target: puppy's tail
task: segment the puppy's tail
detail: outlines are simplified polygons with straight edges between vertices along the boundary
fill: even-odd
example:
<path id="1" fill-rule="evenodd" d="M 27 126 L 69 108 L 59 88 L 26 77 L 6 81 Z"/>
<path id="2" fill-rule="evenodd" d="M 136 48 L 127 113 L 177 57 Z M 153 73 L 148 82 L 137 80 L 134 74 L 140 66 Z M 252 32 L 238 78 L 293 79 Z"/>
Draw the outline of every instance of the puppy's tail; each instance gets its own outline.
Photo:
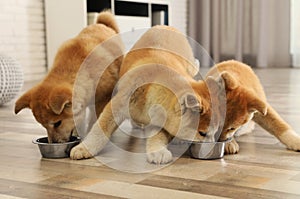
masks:
<path id="1" fill-rule="evenodd" d="M 116 21 L 114 16 L 111 12 L 110 10 L 106 10 L 101 12 L 100 12 L 97 18 L 96 23 L 101 24 L 103 24 L 111 28 L 117 32 L 115 33 L 119 33 L 119 28 Z"/>

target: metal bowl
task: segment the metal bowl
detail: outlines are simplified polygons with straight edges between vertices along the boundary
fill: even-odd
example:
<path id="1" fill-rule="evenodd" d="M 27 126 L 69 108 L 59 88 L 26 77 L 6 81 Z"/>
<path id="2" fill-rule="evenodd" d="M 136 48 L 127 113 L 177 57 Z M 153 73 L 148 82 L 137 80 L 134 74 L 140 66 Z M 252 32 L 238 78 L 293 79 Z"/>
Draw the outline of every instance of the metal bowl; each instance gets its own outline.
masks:
<path id="1" fill-rule="evenodd" d="M 43 158 L 64 158 L 69 157 L 71 149 L 78 144 L 79 144 L 81 139 L 78 137 L 72 136 L 69 142 L 61 143 L 48 143 L 48 139 L 47 137 L 43 137 L 35 139 L 32 140 L 33 143 L 38 145 L 40 151 Z"/>
<path id="2" fill-rule="evenodd" d="M 224 155 L 225 145 L 227 141 L 228 140 L 221 142 L 195 142 L 191 143 L 189 150 L 190 154 L 193 158 L 209 160 L 212 159 L 219 159 L 223 157 Z"/>

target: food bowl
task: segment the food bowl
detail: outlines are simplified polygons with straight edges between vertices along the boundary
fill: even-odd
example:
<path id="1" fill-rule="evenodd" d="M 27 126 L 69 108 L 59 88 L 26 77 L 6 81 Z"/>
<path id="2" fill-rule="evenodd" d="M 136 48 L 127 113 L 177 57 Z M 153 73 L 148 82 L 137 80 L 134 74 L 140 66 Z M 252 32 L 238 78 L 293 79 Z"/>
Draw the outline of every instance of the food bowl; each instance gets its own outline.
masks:
<path id="1" fill-rule="evenodd" d="M 61 143 L 48 143 L 48 139 L 47 137 L 43 137 L 35 139 L 32 140 L 33 143 L 38 145 L 40 151 L 43 158 L 64 158 L 69 157 L 71 149 L 78 144 L 79 144 L 81 139 L 78 137 L 72 136 L 69 142 Z"/>
<path id="2" fill-rule="evenodd" d="M 228 140 L 220 142 L 192 142 L 189 149 L 190 154 L 193 158 L 209 160 L 214 159 L 219 159 L 223 157 L 224 155 L 225 145 Z"/>

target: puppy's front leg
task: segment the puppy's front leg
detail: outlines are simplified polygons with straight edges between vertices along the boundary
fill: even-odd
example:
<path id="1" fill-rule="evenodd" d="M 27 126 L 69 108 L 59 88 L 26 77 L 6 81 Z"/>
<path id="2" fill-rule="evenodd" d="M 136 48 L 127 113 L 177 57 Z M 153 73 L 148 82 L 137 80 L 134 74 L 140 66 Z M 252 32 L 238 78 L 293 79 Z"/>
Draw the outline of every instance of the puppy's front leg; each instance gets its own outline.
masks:
<path id="1" fill-rule="evenodd" d="M 235 139 L 233 137 L 232 140 L 227 142 L 225 145 L 225 153 L 228 154 L 235 154 L 239 152 L 239 146 Z"/>
<path id="2" fill-rule="evenodd" d="M 118 116 L 118 118 L 115 118 L 113 114 L 112 109 L 111 102 L 107 104 L 99 118 L 93 126 L 91 130 L 83 141 L 78 145 L 71 149 L 70 158 L 76 160 L 87 158 L 90 158 L 94 156 L 103 149 L 107 142 L 108 142 L 111 135 L 118 127 L 123 121 L 125 119 L 121 116 L 121 112 Z"/>
<path id="3" fill-rule="evenodd" d="M 152 129 L 146 129 L 146 131 L 157 131 L 150 134 L 156 133 L 155 135 L 147 139 L 147 144 L 146 148 L 147 154 L 147 158 L 148 162 L 156 164 L 164 164 L 168 163 L 172 161 L 172 154 L 167 148 L 167 144 L 168 144 L 171 137 L 164 129 L 160 129 L 159 127 L 149 127 Z"/>
<path id="4" fill-rule="evenodd" d="M 84 140 L 78 145 L 73 148 L 72 149 L 70 153 L 70 158 L 74 160 L 76 160 L 90 158 L 97 154 L 105 145 L 108 141 L 109 139 L 102 130 L 100 126 L 98 120 L 93 126 L 92 128 Z"/>

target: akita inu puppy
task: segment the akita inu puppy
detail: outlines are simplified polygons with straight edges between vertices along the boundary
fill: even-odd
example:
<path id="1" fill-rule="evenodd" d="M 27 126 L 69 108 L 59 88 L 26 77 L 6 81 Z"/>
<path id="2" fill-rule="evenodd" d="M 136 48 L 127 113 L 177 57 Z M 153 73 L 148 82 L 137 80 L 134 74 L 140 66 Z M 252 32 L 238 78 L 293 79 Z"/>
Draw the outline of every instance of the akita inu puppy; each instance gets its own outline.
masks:
<path id="1" fill-rule="evenodd" d="M 75 37 L 65 42 L 59 49 L 56 55 L 53 65 L 45 78 L 37 85 L 21 96 L 15 103 L 15 114 L 25 108 L 30 108 L 35 118 L 41 125 L 47 129 L 48 139 L 48 143 L 65 142 L 69 141 L 72 134 L 76 134 L 76 129 L 80 124 L 74 122 L 74 117 L 81 118 L 76 121 L 81 123 L 85 117 L 85 113 L 86 107 L 90 105 L 90 101 L 95 101 L 95 105 L 97 116 L 101 113 L 105 105 L 109 102 L 114 88 L 119 76 L 119 71 L 122 61 L 122 57 L 118 58 L 114 62 L 107 66 L 101 66 L 101 60 L 108 59 L 108 57 L 114 57 L 116 52 L 123 52 L 123 45 L 121 40 L 115 39 L 116 41 L 109 42 L 109 47 L 98 52 L 97 57 L 100 61 L 91 66 L 84 74 L 78 74 L 80 68 L 86 59 L 95 48 L 109 40 L 113 40 L 119 31 L 118 27 L 113 15 L 108 11 L 101 12 L 97 19 L 97 24 L 92 24 L 85 28 Z M 99 81 L 93 76 L 100 68 L 105 68 L 104 73 Z M 73 98 L 75 92 L 78 103 L 74 106 Z M 77 80 L 77 87 L 74 86 Z"/>
<path id="2" fill-rule="evenodd" d="M 210 102 L 200 100 L 200 96 L 196 93 L 193 87 L 199 83 L 192 77 L 197 73 L 197 69 L 195 65 L 195 60 L 190 46 L 184 35 L 183 35 L 173 28 L 165 26 L 155 26 L 146 32 L 137 42 L 130 51 L 124 58 L 120 72 L 120 79 L 118 83 L 118 92 L 104 109 L 98 120 L 81 144 L 73 148 L 70 155 L 72 159 L 79 159 L 91 157 L 95 155 L 102 149 L 118 126 L 126 119 L 130 119 L 138 124 L 142 124 L 147 132 L 152 135 L 147 139 L 147 144 L 146 149 L 149 162 L 158 163 L 169 163 L 172 159 L 172 153 L 167 149 L 167 145 L 171 138 L 175 136 L 187 140 L 195 140 L 200 141 L 207 137 L 204 132 L 208 132 L 208 124 L 210 120 L 204 116 L 207 110 L 200 104 L 205 104 Z M 199 116 L 202 118 L 201 125 L 205 128 L 198 131 Z M 207 89 L 204 82 L 202 82 L 203 89 Z"/>
<path id="3" fill-rule="evenodd" d="M 289 149 L 296 151 L 300 151 L 300 135 L 296 133 L 288 123 L 281 118 L 279 114 L 275 111 L 267 101 L 263 88 L 258 78 L 249 66 L 237 61 L 231 60 L 229 61 L 225 61 L 215 65 L 207 74 L 206 82 L 210 85 L 215 85 L 215 89 L 219 89 L 222 80 L 224 81 L 226 90 L 226 116 L 224 126 L 221 132 L 220 140 L 222 141 L 232 137 L 237 133 L 242 134 L 247 133 L 252 131 L 254 127 L 254 122 L 258 124 L 281 141 Z M 231 141 L 226 144 L 225 150 L 227 154 L 233 154 L 239 152 L 239 146 L 233 138 Z"/>
<path id="4" fill-rule="evenodd" d="M 90 158 L 98 153 L 108 141 L 111 135 L 123 120 L 129 118 L 138 123 L 146 126 L 145 130 L 153 133 L 147 140 L 146 148 L 148 161 L 157 164 L 172 162 L 172 155 L 167 146 L 171 139 L 175 136 L 185 140 L 202 141 L 213 141 L 216 134 L 220 134 L 219 140 L 226 140 L 233 137 L 235 132 L 252 119 L 274 135 L 289 148 L 296 151 L 300 149 L 300 138 L 285 121 L 281 119 L 271 106 L 267 104 L 264 92 L 258 79 L 252 70 L 246 65 L 236 61 L 224 62 L 213 67 L 209 72 L 205 80 L 194 81 L 195 70 L 193 54 L 187 40 L 174 29 L 166 26 L 156 26 L 145 33 L 123 60 L 120 74 L 121 78 L 119 83 L 117 95 L 110 101 L 84 141 L 72 149 L 71 154 L 72 159 Z M 237 142 L 233 139 L 226 146 L 226 153 L 236 153 L 238 149 Z M 215 99 L 222 95 L 222 91 L 226 100 L 221 103 L 222 99 Z"/>

